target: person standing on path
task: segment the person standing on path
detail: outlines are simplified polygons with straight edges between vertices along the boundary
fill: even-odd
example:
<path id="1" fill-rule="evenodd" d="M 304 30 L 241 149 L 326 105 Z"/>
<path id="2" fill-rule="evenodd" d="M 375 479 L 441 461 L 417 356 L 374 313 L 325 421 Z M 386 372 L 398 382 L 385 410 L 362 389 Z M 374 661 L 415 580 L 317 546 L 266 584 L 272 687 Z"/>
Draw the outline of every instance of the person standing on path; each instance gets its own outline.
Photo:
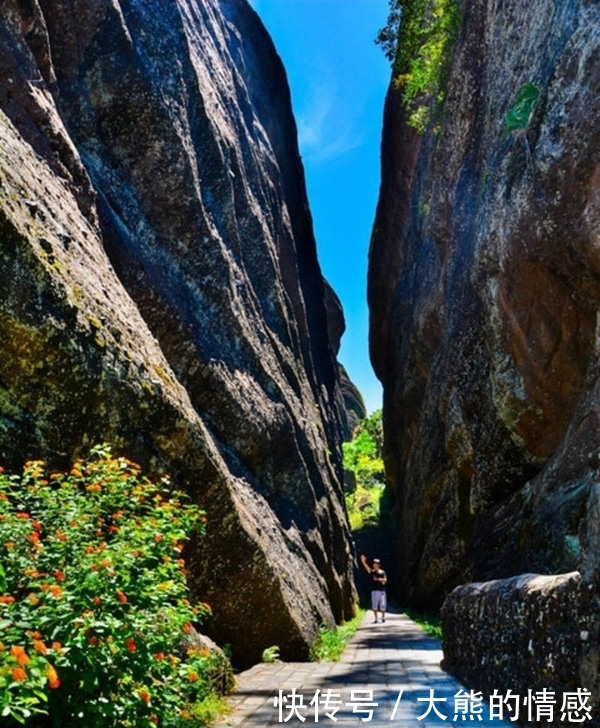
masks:
<path id="1" fill-rule="evenodd" d="M 372 568 L 368 564 L 365 555 L 361 555 L 360 559 L 364 568 L 371 577 L 372 581 L 371 590 L 371 604 L 374 616 L 374 622 L 378 623 L 378 613 L 381 613 L 381 622 L 385 623 L 386 606 L 386 589 L 387 577 L 385 571 L 380 568 L 380 560 L 376 557 L 372 562 Z"/>

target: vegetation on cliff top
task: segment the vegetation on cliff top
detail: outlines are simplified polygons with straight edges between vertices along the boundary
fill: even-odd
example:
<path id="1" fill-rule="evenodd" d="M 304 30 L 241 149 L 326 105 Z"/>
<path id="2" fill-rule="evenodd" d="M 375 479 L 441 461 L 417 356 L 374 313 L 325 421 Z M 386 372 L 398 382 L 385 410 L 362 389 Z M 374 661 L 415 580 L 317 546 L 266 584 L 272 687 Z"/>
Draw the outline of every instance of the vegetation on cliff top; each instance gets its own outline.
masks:
<path id="1" fill-rule="evenodd" d="M 386 26 L 379 31 L 376 40 L 393 66 L 393 81 L 402 92 L 403 102 L 408 114 L 407 119 L 409 125 L 422 133 L 444 101 L 453 45 L 460 26 L 460 11 L 459 0 L 389 0 L 390 8 Z"/>
<path id="2" fill-rule="evenodd" d="M 166 478 L 155 484 L 141 476 L 139 467 L 124 458 L 114 458 L 107 447 L 94 448 L 89 459 L 76 461 L 69 473 L 48 472 L 42 461 L 27 462 L 21 475 L 0 474 L 0 713 L 3 725 L 41 725 L 40 716 L 47 715 L 48 725 L 99 728 L 167 726 L 181 728 L 201 723 L 203 700 L 214 706 L 214 696 L 228 687 L 231 671 L 223 654 L 193 645 L 192 626 L 211 612 L 207 604 L 190 602 L 181 550 L 191 531 L 204 532 L 204 514 L 180 493 L 173 492 Z"/>

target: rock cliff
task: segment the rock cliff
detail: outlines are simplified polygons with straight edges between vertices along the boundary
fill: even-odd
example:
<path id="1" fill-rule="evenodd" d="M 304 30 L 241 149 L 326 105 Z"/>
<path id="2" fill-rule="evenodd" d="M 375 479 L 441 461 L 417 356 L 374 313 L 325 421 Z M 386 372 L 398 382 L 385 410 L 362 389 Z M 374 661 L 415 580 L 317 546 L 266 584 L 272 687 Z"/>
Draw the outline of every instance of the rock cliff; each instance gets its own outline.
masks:
<path id="1" fill-rule="evenodd" d="M 460 583 L 530 572 L 553 573 L 581 568 L 597 572 L 597 550 L 582 550 L 580 532 L 596 516 L 590 495 L 597 480 L 600 409 L 597 320 L 600 291 L 599 233 L 600 157 L 600 9 L 596 3 L 580 0 L 558 3 L 542 0 L 532 7 L 517 1 L 477 0 L 461 4 L 460 30 L 454 44 L 445 101 L 422 136 L 407 124 L 401 91 L 392 83 L 386 103 L 382 149 L 382 185 L 370 252 L 371 359 L 384 387 L 385 456 L 398 526 L 399 578 L 404 596 L 417 605 L 438 606 L 451 588 Z M 526 109 L 522 98 L 528 89 L 535 97 Z"/>
<path id="2" fill-rule="evenodd" d="M 0 460 L 14 468 L 31 456 L 62 464 L 102 440 L 154 471 L 166 471 L 207 511 L 209 534 L 188 554 L 194 589 L 215 611 L 205 629 L 233 647 L 234 659 L 243 664 L 258 660 L 264 648 L 277 643 L 284 658 L 304 658 L 321 625 L 348 617 L 353 609 L 352 561 L 341 486 L 340 437 L 346 422 L 333 347 L 328 338 L 325 285 L 319 268 L 285 73 L 268 35 L 246 0 L 173 0 L 155 7 L 140 0 L 6 0 L 0 9 L 0 229 L 2 233 L 0 324 Z"/>

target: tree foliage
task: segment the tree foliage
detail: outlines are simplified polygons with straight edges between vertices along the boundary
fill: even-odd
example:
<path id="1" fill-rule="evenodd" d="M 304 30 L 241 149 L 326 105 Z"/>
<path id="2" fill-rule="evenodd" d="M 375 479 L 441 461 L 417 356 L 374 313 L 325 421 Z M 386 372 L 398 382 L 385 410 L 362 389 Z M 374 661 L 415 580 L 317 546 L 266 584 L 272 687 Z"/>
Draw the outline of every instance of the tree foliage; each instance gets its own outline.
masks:
<path id="1" fill-rule="evenodd" d="M 349 442 L 343 444 L 343 458 L 344 468 L 355 476 L 356 486 L 346 497 L 346 503 L 351 525 L 354 531 L 367 523 L 376 522 L 379 516 L 379 504 L 385 484 L 384 466 L 382 454 L 383 446 L 382 412 L 378 410 L 360 422 L 355 430 L 353 439 Z"/>
<path id="2" fill-rule="evenodd" d="M 386 26 L 379 31 L 376 40 L 393 66 L 394 82 L 402 92 L 403 102 L 408 113 L 408 123 L 422 133 L 436 111 L 444 101 L 453 44 L 460 26 L 460 13 L 459 0 L 390 0 L 390 8 Z"/>

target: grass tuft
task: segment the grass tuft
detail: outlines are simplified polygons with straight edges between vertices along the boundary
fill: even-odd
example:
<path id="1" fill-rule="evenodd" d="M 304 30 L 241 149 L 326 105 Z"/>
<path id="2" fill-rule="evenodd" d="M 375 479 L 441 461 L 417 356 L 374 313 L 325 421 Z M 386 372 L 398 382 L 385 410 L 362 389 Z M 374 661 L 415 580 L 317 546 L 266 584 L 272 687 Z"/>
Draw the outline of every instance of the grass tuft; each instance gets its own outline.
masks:
<path id="1" fill-rule="evenodd" d="M 332 629 L 323 626 L 320 630 L 319 638 L 311 650 L 311 660 L 315 662 L 331 662 L 339 660 L 348 642 L 355 633 L 363 618 L 366 610 L 360 608 L 355 617 L 347 622 Z"/>
<path id="2" fill-rule="evenodd" d="M 407 617 L 417 624 L 429 635 L 440 641 L 442 640 L 442 632 L 440 620 L 438 616 L 423 613 L 410 610 L 405 610 L 404 613 Z"/>

